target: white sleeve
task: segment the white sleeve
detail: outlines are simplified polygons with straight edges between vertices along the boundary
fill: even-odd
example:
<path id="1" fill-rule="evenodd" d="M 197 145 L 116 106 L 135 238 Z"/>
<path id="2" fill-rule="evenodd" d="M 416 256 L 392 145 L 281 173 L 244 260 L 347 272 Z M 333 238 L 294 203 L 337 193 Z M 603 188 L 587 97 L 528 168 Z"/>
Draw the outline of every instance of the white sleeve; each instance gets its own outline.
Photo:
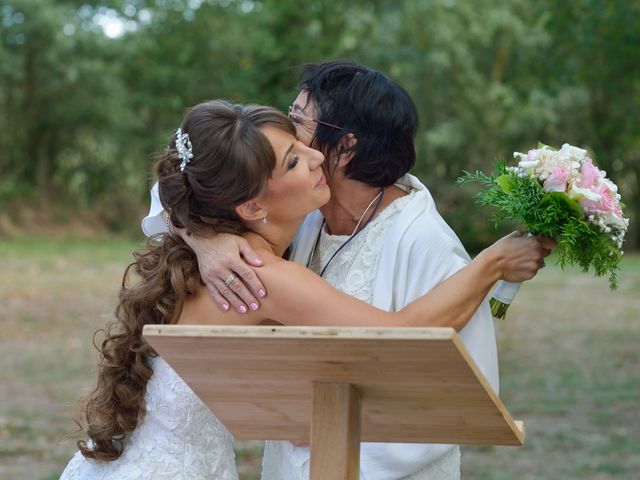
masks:
<path id="1" fill-rule="evenodd" d="M 456 236 L 440 218 L 434 216 L 414 223 L 397 247 L 398 253 L 392 272 L 387 272 L 394 282 L 386 287 L 394 292 L 392 310 L 398 310 L 429 291 L 469 263 L 469 257 Z M 445 455 L 454 446 L 443 444 L 362 443 L 361 448 L 361 470 L 367 480 L 396 480 L 417 472 Z M 460 337 L 471 355 L 496 391 L 498 390 L 498 375 L 497 354 L 494 325 L 486 299 L 469 322 L 460 332 Z"/>
<path id="2" fill-rule="evenodd" d="M 399 250 L 403 255 L 398 257 L 398 267 L 394 277 L 394 309 L 398 310 L 426 293 L 467 265 L 470 259 L 462 244 L 454 233 L 445 227 L 444 220 L 439 228 L 433 227 L 428 230 L 420 227 L 420 223 L 416 222 Z M 470 354 L 495 391 L 499 393 L 499 378 L 497 348 L 494 324 L 488 301 L 486 297 L 468 323 L 459 333 L 461 339 Z"/>
<path id="3" fill-rule="evenodd" d="M 156 182 L 153 186 L 150 193 L 151 195 L 151 204 L 148 215 L 141 221 L 141 227 L 145 235 L 148 237 L 155 235 L 168 233 L 169 229 L 165 219 L 166 213 L 161 203 L 158 190 L 158 183 Z"/>

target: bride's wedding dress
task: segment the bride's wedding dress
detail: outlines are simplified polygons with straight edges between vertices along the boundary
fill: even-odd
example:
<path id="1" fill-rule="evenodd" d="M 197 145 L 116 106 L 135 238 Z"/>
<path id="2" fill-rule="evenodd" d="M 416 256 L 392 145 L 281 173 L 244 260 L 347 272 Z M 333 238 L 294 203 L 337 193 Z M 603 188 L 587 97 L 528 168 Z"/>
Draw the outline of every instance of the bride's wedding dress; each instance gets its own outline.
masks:
<path id="1" fill-rule="evenodd" d="M 168 480 L 195 479 L 238 480 L 231 434 L 160 356 L 149 360 L 154 373 L 148 382 L 145 395 L 146 413 L 135 430 L 126 440 L 123 454 L 117 460 L 108 462 L 88 460 L 78 451 L 71 460 L 62 475 L 61 480 L 97 479 L 142 480 Z"/>

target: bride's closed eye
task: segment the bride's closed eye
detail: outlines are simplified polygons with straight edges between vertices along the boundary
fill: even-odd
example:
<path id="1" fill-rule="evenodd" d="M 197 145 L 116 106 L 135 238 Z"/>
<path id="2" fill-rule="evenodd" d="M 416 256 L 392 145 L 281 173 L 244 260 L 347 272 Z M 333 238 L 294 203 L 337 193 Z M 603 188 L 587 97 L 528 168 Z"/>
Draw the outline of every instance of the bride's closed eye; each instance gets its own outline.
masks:
<path id="1" fill-rule="evenodd" d="M 297 155 L 292 155 L 290 160 L 289 161 L 287 168 L 289 170 L 293 169 L 298 164 L 299 158 Z"/>

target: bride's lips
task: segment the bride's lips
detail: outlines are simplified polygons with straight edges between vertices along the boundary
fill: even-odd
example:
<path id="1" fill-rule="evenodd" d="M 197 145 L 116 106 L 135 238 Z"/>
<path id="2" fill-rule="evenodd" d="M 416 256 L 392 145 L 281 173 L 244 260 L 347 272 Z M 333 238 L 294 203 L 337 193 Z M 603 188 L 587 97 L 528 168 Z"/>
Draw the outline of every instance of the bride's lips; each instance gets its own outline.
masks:
<path id="1" fill-rule="evenodd" d="M 314 187 L 315 188 L 321 187 L 326 185 L 326 179 L 324 173 L 322 172 L 320 178 Z"/>

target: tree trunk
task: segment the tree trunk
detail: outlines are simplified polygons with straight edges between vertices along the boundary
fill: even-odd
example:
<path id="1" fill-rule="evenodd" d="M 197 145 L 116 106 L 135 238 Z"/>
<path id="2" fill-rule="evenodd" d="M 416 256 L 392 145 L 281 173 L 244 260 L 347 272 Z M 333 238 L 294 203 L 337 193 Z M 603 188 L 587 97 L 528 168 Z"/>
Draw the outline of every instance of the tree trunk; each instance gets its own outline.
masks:
<path id="1" fill-rule="evenodd" d="M 49 144 L 48 138 L 49 136 L 45 134 L 39 138 L 38 142 L 34 149 L 36 170 L 36 183 L 40 201 L 45 205 L 49 205 L 49 201 L 51 198 L 52 189 L 51 188 L 52 180 L 51 155 L 48 148 Z"/>

